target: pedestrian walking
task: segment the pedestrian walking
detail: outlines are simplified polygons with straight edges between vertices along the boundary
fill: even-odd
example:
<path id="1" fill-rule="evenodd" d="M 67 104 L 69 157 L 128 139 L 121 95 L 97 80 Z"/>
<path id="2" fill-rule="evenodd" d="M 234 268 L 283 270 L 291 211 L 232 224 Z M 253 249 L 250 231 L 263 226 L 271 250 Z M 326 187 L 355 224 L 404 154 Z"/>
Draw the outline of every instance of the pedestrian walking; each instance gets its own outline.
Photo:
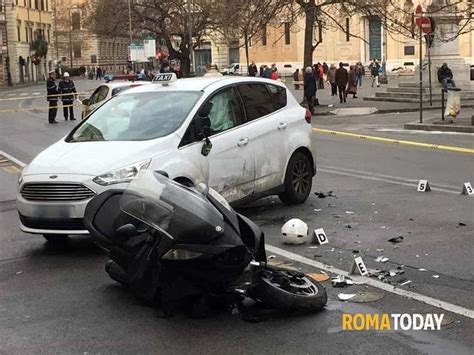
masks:
<path id="1" fill-rule="evenodd" d="M 324 70 L 322 65 L 319 61 L 316 65 L 316 69 L 318 73 L 317 75 L 318 77 L 318 89 L 324 89 Z"/>
<path id="2" fill-rule="evenodd" d="M 97 67 L 96 70 L 96 80 L 101 80 L 102 78 L 102 71 L 100 67 Z"/>
<path id="3" fill-rule="evenodd" d="M 377 87 L 380 87 L 379 80 L 379 74 L 380 66 L 377 60 L 375 58 L 371 64 L 371 71 L 372 83 L 372 87 L 374 87 L 374 83 Z"/>
<path id="4" fill-rule="evenodd" d="M 68 72 L 64 72 L 63 76 L 63 80 L 60 81 L 58 89 L 58 93 L 61 94 L 61 98 L 63 105 L 63 110 L 64 118 L 67 122 L 69 116 L 70 121 L 76 120 L 74 117 L 74 113 L 73 102 L 76 97 L 77 92 L 73 81 L 71 80 Z"/>
<path id="5" fill-rule="evenodd" d="M 305 70 L 304 79 L 304 96 L 306 100 L 308 107 L 308 109 L 313 115 L 314 111 L 314 101 L 316 94 L 317 90 L 316 83 L 316 77 L 313 71 L 313 68 L 309 67 L 308 66 Z"/>
<path id="6" fill-rule="evenodd" d="M 49 72 L 49 77 L 46 84 L 47 88 L 47 100 L 49 103 L 48 118 L 49 124 L 54 124 L 58 123 L 56 120 L 57 109 L 58 99 L 58 89 L 55 81 L 56 79 L 56 72 L 53 70 Z"/>
<path id="7" fill-rule="evenodd" d="M 327 79 L 331 86 L 331 96 L 337 96 L 337 92 L 336 75 L 336 71 L 337 69 L 335 65 L 333 64 L 331 64 L 329 70 L 328 69 Z"/>
<path id="8" fill-rule="evenodd" d="M 263 74 L 263 78 L 271 79 L 272 71 L 272 69 L 266 65 L 265 64 Z"/>
<path id="9" fill-rule="evenodd" d="M 339 62 L 339 67 L 336 71 L 335 80 L 336 78 L 336 83 L 338 88 L 340 103 L 346 102 L 346 89 L 348 82 L 348 73 L 346 69 L 344 67 L 342 62 Z"/>
<path id="10" fill-rule="evenodd" d="M 248 72 L 249 76 L 254 77 L 255 77 L 258 71 L 258 69 L 254 61 L 252 61 L 248 69 Z"/>
<path id="11" fill-rule="evenodd" d="M 299 90 L 300 87 L 299 82 L 299 69 L 296 69 L 294 73 L 293 74 L 293 78 L 294 88 L 295 90 Z"/>
<path id="12" fill-rule="evenodd" d="M 279 79 L 279 75 L 278 71 L 276 67 L 273 67 L 272 70 L 271 75 L 271 79 L 273 80 L 277 80 Z"/>
<path id="13" fill-rule="evenodd" d="M 353 95 L 353 98 L 357 98 L 356 93 L 357 95 L 357 87 L 358 81 L 357 77 L 356 66 L 352 65 L 350 67 L 349 74 L 349 78 L 348 82 L 347 91 L 346 95 L 351 94 Z"/>
<path id="14" fill-rule="evenodd" d="M 323 62 L 323 72 L 325 81 L 327 81 L 328 83 L 327 77 L 329 69 L 329 67 L 327 63 L 325 62 Z"/>
<path id="15" fill-rule="evenodd" d="M 362 87 L 362 79 L 365 74 L 365 70 L 364 67 L 361 62 L 358 62 L 356 65 L 357 85 L 358 84 L 359 87 Z"/>

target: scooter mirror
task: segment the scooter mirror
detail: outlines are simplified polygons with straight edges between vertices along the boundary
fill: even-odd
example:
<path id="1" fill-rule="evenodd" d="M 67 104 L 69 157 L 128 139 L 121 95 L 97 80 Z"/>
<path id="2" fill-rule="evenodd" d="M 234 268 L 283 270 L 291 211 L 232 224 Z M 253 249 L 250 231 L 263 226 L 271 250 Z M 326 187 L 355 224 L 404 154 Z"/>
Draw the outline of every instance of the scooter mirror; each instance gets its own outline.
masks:
<path id="1" fill-rule="evenodd" d="M 121 240 L 135 236 L 139 234 L 134 224 L 129 223 L 120 227 L 116 230 L 117 234 Z"/>

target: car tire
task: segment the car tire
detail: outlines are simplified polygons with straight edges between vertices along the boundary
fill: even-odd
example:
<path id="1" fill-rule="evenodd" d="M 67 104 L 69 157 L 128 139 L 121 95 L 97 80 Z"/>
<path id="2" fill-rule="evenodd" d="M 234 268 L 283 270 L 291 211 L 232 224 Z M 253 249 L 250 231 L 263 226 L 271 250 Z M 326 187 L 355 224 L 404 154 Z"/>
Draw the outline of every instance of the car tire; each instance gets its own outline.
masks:
<path id="1" fill-rule="evenodd" d="M 301 152 L 296 152 L 291 158 L 288 164 L 287 170 L 285 174 L 284 187 L 284 191 L 278 195 L 281 201 L 286 204 L 291 205 L 300 204 L 306 201 L 310 193 L 312 186 L 312 180 L 313 176 L 311 163 L 307 155 Z"/>
<path id="2" fill-rule="evenodd" d="M 68 235 L 66 234 L 44 234 L 43 236 L 49 243 L 56 244 L 65 243 L 68 239 Z"/>

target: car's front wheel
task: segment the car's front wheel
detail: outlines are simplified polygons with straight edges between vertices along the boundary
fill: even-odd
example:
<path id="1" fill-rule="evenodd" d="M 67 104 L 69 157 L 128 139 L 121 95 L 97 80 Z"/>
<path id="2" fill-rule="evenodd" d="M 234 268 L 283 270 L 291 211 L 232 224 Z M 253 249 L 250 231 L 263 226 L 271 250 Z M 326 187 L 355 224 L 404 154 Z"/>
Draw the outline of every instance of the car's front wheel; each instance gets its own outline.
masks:
<path id="1" fill-rule="evenodd" d="M 311 163 L 307 155 L 301 152 L 296 152 L 291 158 L 289 162 L 285 176 L 284 185 L 284 191 L 278 195 L 280 199 L 283 203 L 292 205 L 295 204 L 300 204 L 306 201 L 310 193 L 312 186 L 312 180 L 313 176 Z"/>
<path id="2" fill-rule="evenodd" d="M 66 234 L 43 234 L 43 237 L 50 243 L 55 243 L 53 244 L 59 243 L 63 243 L 68 240 L 68 235 Z"/>

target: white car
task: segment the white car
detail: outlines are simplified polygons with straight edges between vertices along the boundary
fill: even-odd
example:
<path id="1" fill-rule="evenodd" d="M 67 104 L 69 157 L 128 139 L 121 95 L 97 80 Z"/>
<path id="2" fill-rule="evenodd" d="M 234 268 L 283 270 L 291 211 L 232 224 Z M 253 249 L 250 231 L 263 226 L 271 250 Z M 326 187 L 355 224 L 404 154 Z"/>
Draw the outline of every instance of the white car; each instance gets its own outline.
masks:
<path id="1" fill-rule="evenodd" d="M 120 81 L 118 82 L 110 82 L 101 85 L 96 88 L 89 98 L 81 101 L 84 107 L 82 114 L 82 118 L 86 117 L 88 114 L 114 96 L 122 92 L 131 88 L 151 83 L 150 82 L 142 81 L 129 82 L 127 81 Z"/>
<path id="2" fill-rule="evenodd" d="M 288 89 L 280 82 L 257 78 L 223 77 L 183 79 L 176 81 L 175 74 L 159 74 L 161 82 L 128 90 L 109 100 L 93 112 L 65 137 L 42 152 L 23 170 L 19 179 L 17 202 L 21 230 L 28 233 L 43 234 L 47 240 L 58 240 L 70 234 L 88 234 L 83 225 L 84 210 L 89 201 L 96 195 L 108 189 L 123 188 L 144 169 L 165 171 L 173 179 L 188 186 L 204 182 L 218 191 L 230 202 L 239 202 L 277 193 L 282 201 L 289 204 L 303 203 L 309 195 L 316 170 L 316 163 L 311 142 L 311 114 L 301 107 Z"/>

